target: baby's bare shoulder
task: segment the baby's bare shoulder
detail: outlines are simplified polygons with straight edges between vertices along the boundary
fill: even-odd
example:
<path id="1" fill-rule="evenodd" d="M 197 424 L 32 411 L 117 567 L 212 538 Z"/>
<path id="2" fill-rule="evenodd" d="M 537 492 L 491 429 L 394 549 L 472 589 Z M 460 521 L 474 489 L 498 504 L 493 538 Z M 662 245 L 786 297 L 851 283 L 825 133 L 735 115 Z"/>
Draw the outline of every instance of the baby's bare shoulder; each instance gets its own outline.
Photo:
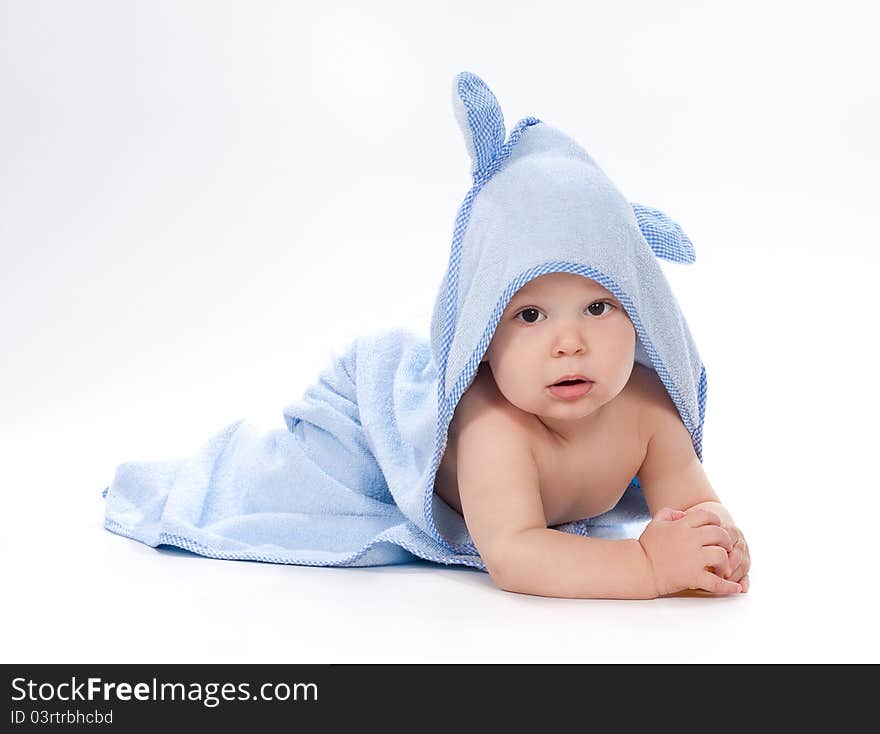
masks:
<path id="1" fill-rule="evenodd" d="M 456 440 L 456 463 L 458 498 L 466 526 L 491 575 L 496 578 L 511 539 L 519 533 L 532 528 L 546 528 L 537 467 L 531 447 L 531 436 L 522 417 L 487 391 L 473 393 L 459 416 Z"/>
<path id="2" fill-rule="evenodd" d="M 520 467 L 523 461 L 533 461 L 535 442 L 535 417 L 516 408 L 500 392 L 491 375 L 481 370 L 460 400 L 450 426 L 449 439 L 454 454 L 450 458 L 460 468 L 464 455 L 472 458 L 472 471 L 478 471 L 482 469 L 497 471 L 488 457 L 502 458 L 506 455 L 517 454 Z"/>

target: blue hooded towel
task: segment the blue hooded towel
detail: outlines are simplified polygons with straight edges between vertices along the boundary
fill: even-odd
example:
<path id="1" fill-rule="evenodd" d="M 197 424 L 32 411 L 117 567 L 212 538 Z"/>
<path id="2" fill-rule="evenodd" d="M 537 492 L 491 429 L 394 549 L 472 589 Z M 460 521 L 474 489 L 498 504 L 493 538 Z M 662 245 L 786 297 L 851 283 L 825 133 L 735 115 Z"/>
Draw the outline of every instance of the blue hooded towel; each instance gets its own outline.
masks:
<path id="1" fill-rule="evenodd" d="M 435 301 L 429 340 L 400 328 L 356 338 L 283 413 L 286 426 L 262 433 L 241 419 L 220 430 L 193 455 L 183 460 L 123 463 L 105 491 L 105 529 L 152 546 L 174 545 L 208 557 L 318 566 L 366 566 L 404 563 L 419 558 L 486 569 L 460 515 L 433 492 L 435 476 L 446 446 L 447 431 L 458 401 L 473 380 L 500 317 L 513 294 L 529 280 L 554 271 L 576 273 L 598 281 L 622 303 L 636 329 L 636 361 L 656 372 L 678 409 L 700 459 L 707 382 L 706 373 L 685 320 L 656 258 L 687 264 L 696 259 L 692 245 L 679 226 L 657 209 L 628 202 L 576 141 L 532 116 L 519 120 L 507 138 L 502 113 L 494 94 L 478 76 L 464 71 L 453 79 L 453 106 L 470 158 L 473 183 L 457 213 L 448 266 Z M 563 532 L 606 538 L 637 537 L 651 518 L 636 476 L 613 509 L 603 514 L 552 527 Z"/>

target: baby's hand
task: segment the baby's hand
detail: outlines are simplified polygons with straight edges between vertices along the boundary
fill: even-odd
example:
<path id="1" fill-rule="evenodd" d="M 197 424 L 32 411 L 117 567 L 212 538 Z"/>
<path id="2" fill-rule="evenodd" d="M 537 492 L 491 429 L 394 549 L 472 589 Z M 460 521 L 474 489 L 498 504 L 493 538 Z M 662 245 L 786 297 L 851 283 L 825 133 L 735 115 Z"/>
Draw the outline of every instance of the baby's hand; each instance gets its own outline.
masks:
<path id="1" fill-rule="evenodd" d="M 720 526 L 727 532 L 731 539 L 732 547 L 728 553 L 728 569 L 723 578 L 740 583 L 743 593 L 747 592 L 750 584 L 748 573 L 750 566 L 750 552 L 742 532 L 739 528 L 723 519 Z M 685 515 L 694 510 L 688 510 Z"/>
<path id="2" fill-rule="evenodd" d="M 741 530 L 731 524 L 722 523 L 721 527 L 727 531 L 733 542 L 733 548 L 729 553 L 729 568 L 731 569 L 725 577 L 731 581 L 741 583 L 743 593 L 747 592 L 749 587 L 750 554 L 748 546 Z"/>
<path id="3" fill-rule="evenodd" d="M 734 545 L 728 533 L 721 527 L 721 519 L 714 512 L 700 508 L 688 513 L 667 508 L 662 508 L 644 530 L 639 540 L 650 562 L 658 597 L 686 589 L 700 589 L 715 593 L 739 593 L 742 589 L 740 584 L 726 579 L 721 576 L 731 570 L 729 554 Z"/>

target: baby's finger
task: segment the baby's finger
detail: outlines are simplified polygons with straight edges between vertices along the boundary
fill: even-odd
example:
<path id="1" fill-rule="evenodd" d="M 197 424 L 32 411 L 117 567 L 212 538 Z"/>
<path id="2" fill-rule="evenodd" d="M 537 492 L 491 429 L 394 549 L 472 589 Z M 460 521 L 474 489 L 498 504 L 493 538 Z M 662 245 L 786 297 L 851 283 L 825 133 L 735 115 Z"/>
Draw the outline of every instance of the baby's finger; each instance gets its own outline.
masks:
<path id="1" fill-rule="evenodd" d="M 744 538 L 740 537 L 734 547 L 734 551 L 730 555 L 731 567 L 733 571 L 730 575 L 730 579 L 741 582 L 742 577 L 747 577 L 751 563 L 749 550 Z"/>
<path id="2" fill-rule="evenodd" d="M 747 592 L 750 586 L 750 582 L 748 574 L 746 574 L 739 583 L 741 584 L 742 590 L 743 593 Z"/>
<path id="3" fill-rule="evenodd" d="M 745 570 L 742 565 L 737 565 L 739 566 L 733 567 L 723 577 L 732 581 L 741 583 L 742 578 L 747 575 Z"/>
<path id="4" fill-rule="evenodd" d="M 731 567 L 734 571 L 738 571 L 740 576 L 746 575 L 750 568 L 750 557 L 747 545 L 744 540 L 740 539 L 735 545 L 733 550 L 730 554 L 730 563 Z"/>
<path id="5" fill-rule="evenodd" d="M 741 584 L 726 580 L 706 570 L 701 576 L 700 581 L 699 588 L 703 589 L 712 593 L 727 594 L 740 593 L 742 590 Z"/>
<path id="6" fill-rule="evenodd" d="M 743 558 L 741 563 L 736 566 L 732 566 L 733 570 L 729 577 L 736 581 L 740 581 L 742 577 L 747 576 L 750 569 L 750 559 L 746 554 Z M 734 578 L 734 574 L 738 576 L 738 578 Z"/>
<path id="7" fill-rule="evenodd" d="M 700 508 L 689 512 L 684 519 L 689 523 L 691 527 L 697 527 L 705 525 L 721 525 L 721 519 L 716 513 L 704 508 Z"/>
<path id="8" fill-rule="evenodd" d="M 742 553 L 742 564 L 746 572 L 750 569 L 751 561 L 749 548 L 748 547 L 744 540 L 739 543 L 738 547 Z"/>
<path id="9" fill-rule="evenodd" d="M 734 547 L 734 543 L 728 532 L 719 526 L 713 525 L 705 525 L 697 529 L 703 546 L 718 546 L 722 547 L 729 553 Z"/>
<path id="10" fill-rule="evenodd" d="M 745 560 L 744 555 L 739 545 L 733 547 L 733 549 L 729 554 L 729 566 L 731 570 L 729 577 L 733 578 L 734 572 L 741 568 L 740 576 L 744 575 L 747 569 L 741 569 L 743 562 Z"/>
<path id="11" fill-rule="evenodd" d="M 727 574 L 730 569 L 727 551 L 723 548 L 719 546 L 703 546 L 701 555 L 704 565 L 710 572 L 722 578 Z"/>

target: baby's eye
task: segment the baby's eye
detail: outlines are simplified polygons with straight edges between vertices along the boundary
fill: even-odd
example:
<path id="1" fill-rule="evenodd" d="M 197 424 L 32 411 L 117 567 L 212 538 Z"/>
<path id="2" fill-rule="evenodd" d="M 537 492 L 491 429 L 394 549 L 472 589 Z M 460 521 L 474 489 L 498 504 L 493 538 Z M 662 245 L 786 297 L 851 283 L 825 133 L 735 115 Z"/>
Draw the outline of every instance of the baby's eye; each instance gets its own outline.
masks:
<path id="1" fill-rule="evenodd" d="M 522 310 L 517 313 L 514 318 L 518 318 L 521 314 L 525 316 L 520 320 L 530 324 L 538 322 L 538 315 L 544 316 L 538 309 L 530 307 Z M 606 306 L 609 310 L 616 307 L 607 301 L 596 301 L 586 308 L 594 316 L 602 316 L 609 312 L 604 308 L 601 313 L 595 313 L 592 309 L 597 306 Z"/>
<path id="2" fill-rule="evenodd" d="M 610 310 L 610 308 L 614 308 L 613 304 L 606 301 L 599 301 L 592 304 L 588 307 L 588 310 L 593 308 L 595 306 L 608 306 Z M 609 311 L 603 310 L 602 313 L 598 314 L 591 312 L 594 315 L 599 316 L 603 315 Z"/>
<path id="3" fill-rule="evenodd" d="M 516 314 L 515 318 L 522 314 L 527 314 L 528 318 L 521 319 L 527 323 L 536 323 L 536 315 L 543 315 L 540 311 L 534 308 L 527 308 L 522 310 Z"/>

